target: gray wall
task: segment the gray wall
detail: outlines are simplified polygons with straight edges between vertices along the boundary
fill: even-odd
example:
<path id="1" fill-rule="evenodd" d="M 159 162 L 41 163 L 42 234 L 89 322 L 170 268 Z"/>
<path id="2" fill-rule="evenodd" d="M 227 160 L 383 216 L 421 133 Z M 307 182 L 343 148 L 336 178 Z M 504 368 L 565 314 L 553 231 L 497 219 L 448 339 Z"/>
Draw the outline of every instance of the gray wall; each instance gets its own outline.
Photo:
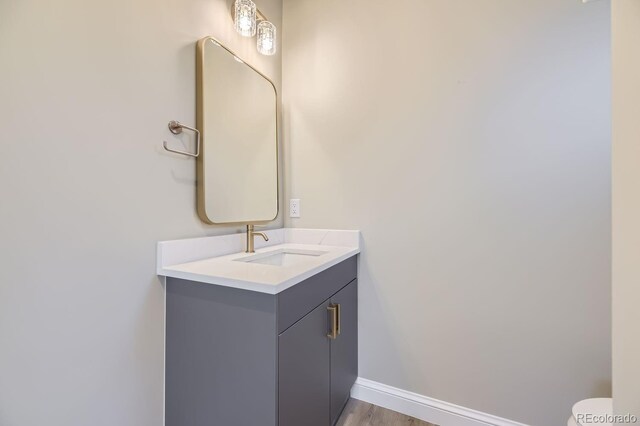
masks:
<path id="1" fill-rule="evenodd" d="M 608 2 L 583 3 L 573 0 L 406 0 L 392 1 L 284 0 L 283 90 L 287 196 L 302 199 L 302 218 L 285 220 L 294 227 L 361 228 L 365 242 L 360 267 L 360 376 L 386 384 L 519 421 L 544 426 L 565 424 L 573 403 L 589 396 L 609 396 L 611 371 L 610 270 L 610 14 Z"/>
<path id="2" fill-rule="evenodd" d="M 613 381 L 614 409 L 621 414 L 631 413 L 640 418 L 640 334 L 638 330 L 640 323 L 640 266 L 638 262 L 640 258 L 640 169 L 638 165 L 640 157 L 640 76 L 640 52 L 637 47 L 640 36 L 640 0 L 616 0 L 612 2 L 613 30 L 613 309 Z"/>
<path id="3" fill-rule="evenodd" d="M 195 161 L 163 152 L 162 139 L 177 142 L 165 127 L 171 118 L 189 124 L 195 124 L 195 41 L 206 35 L 215 35 L 280 84 L 280 57 L 266 58 L 256 54 L 255 39 L 243 39 L 232 31 L 230 9 L 233 0 L 181 0 L 157 1 L 1 0 L 0 9 L 0 126 L 3 130 L 0 160 L 0 425 L 9 426 L 162 425 L 163 412 L 163 288 L 155 273 L 155 242 L 160 240 L 234 232 L 235 228 L 203 226 L 195 212 Z M 281 28 L 281 1 L 260 0 L 260 9 Z"/>

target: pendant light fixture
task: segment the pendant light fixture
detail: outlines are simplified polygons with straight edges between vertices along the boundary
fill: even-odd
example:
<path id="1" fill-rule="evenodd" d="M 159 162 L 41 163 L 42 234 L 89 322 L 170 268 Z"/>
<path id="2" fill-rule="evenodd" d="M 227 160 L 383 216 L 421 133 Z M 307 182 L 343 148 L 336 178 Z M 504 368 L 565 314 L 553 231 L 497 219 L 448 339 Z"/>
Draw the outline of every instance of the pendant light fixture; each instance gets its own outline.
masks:
<path id="1" fill-rule="evenodd" d="M 235 3 L 234 25 L 237 32 L 243 36 L 248 37 L 252 37 L 256 35 L 256 4 L 251 0 L 236 0 Z"/>
<path id="2" fill-rule="evenodd" d="M 257 28 L 257 46 L 258 52 L 264 55 L 270 56 L 276 54 L 276 27 L 271 22 L 267 21 L 259 21 Z"/>
<path id="3" fill-rule="evenodd" d="M 265 55 L 270 56 L 276 54 L 277 39 L 276 35 L 277 33 L 276 26 L 272 23 L 258 10 L 255 3 L 251 0 L 235 0 L 234 7 L 234 26 L 237 32 L 243 36 L 250 37 L 257 36 L 256 46 L 259 53 Z"/>

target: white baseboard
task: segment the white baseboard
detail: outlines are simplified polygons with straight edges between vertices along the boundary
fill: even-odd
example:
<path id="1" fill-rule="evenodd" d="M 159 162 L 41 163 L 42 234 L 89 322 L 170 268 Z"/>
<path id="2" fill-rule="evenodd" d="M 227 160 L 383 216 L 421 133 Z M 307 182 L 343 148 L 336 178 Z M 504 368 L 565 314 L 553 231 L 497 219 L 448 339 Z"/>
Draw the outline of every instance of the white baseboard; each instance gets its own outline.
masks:
<path id="1" fill-rule="evenodd" d="M 528 426 L 521 423 L 509 420 L 492 415 L 431 398 L 359 377 L 351 390 L 352 398 L 367 402 L 385 408 L 428 422 L 443 426 Z"/>

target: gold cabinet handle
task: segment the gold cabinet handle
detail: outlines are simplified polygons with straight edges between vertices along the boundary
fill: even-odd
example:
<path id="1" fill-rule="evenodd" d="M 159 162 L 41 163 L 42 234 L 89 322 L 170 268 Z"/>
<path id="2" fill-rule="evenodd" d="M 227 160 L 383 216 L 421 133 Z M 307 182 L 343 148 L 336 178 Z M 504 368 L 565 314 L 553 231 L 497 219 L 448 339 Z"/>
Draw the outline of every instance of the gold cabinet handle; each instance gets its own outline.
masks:
<path id="1" fill-rule="evenodd" d="M 339 333 L 339 305 L 330 305 L 326 308 L 331 315 L 331 331 L 326 335 L 331 339 L 336 339 Z"/>

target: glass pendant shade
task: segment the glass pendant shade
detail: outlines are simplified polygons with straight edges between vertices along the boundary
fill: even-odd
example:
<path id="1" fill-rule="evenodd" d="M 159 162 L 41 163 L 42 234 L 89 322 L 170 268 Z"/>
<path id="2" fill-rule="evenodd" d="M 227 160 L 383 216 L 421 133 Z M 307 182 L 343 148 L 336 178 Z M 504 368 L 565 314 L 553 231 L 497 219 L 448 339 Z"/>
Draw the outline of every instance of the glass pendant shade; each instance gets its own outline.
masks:
<path id="1" fill-rule="evenodd" d="M 276 27 L 270 22 L 266 21 L 262 21 L 258 23 L 257 32 L 257 49 L 261 54 L 270 56 L 276 54 Z"/>
<path id="2" fill-rule="evenodd" d="M 248 37 L 252 37 L 256 35 L 256 6 L 254 2 L 250 0 L 235 0 L 235 29 L 243 36 Z"/>

